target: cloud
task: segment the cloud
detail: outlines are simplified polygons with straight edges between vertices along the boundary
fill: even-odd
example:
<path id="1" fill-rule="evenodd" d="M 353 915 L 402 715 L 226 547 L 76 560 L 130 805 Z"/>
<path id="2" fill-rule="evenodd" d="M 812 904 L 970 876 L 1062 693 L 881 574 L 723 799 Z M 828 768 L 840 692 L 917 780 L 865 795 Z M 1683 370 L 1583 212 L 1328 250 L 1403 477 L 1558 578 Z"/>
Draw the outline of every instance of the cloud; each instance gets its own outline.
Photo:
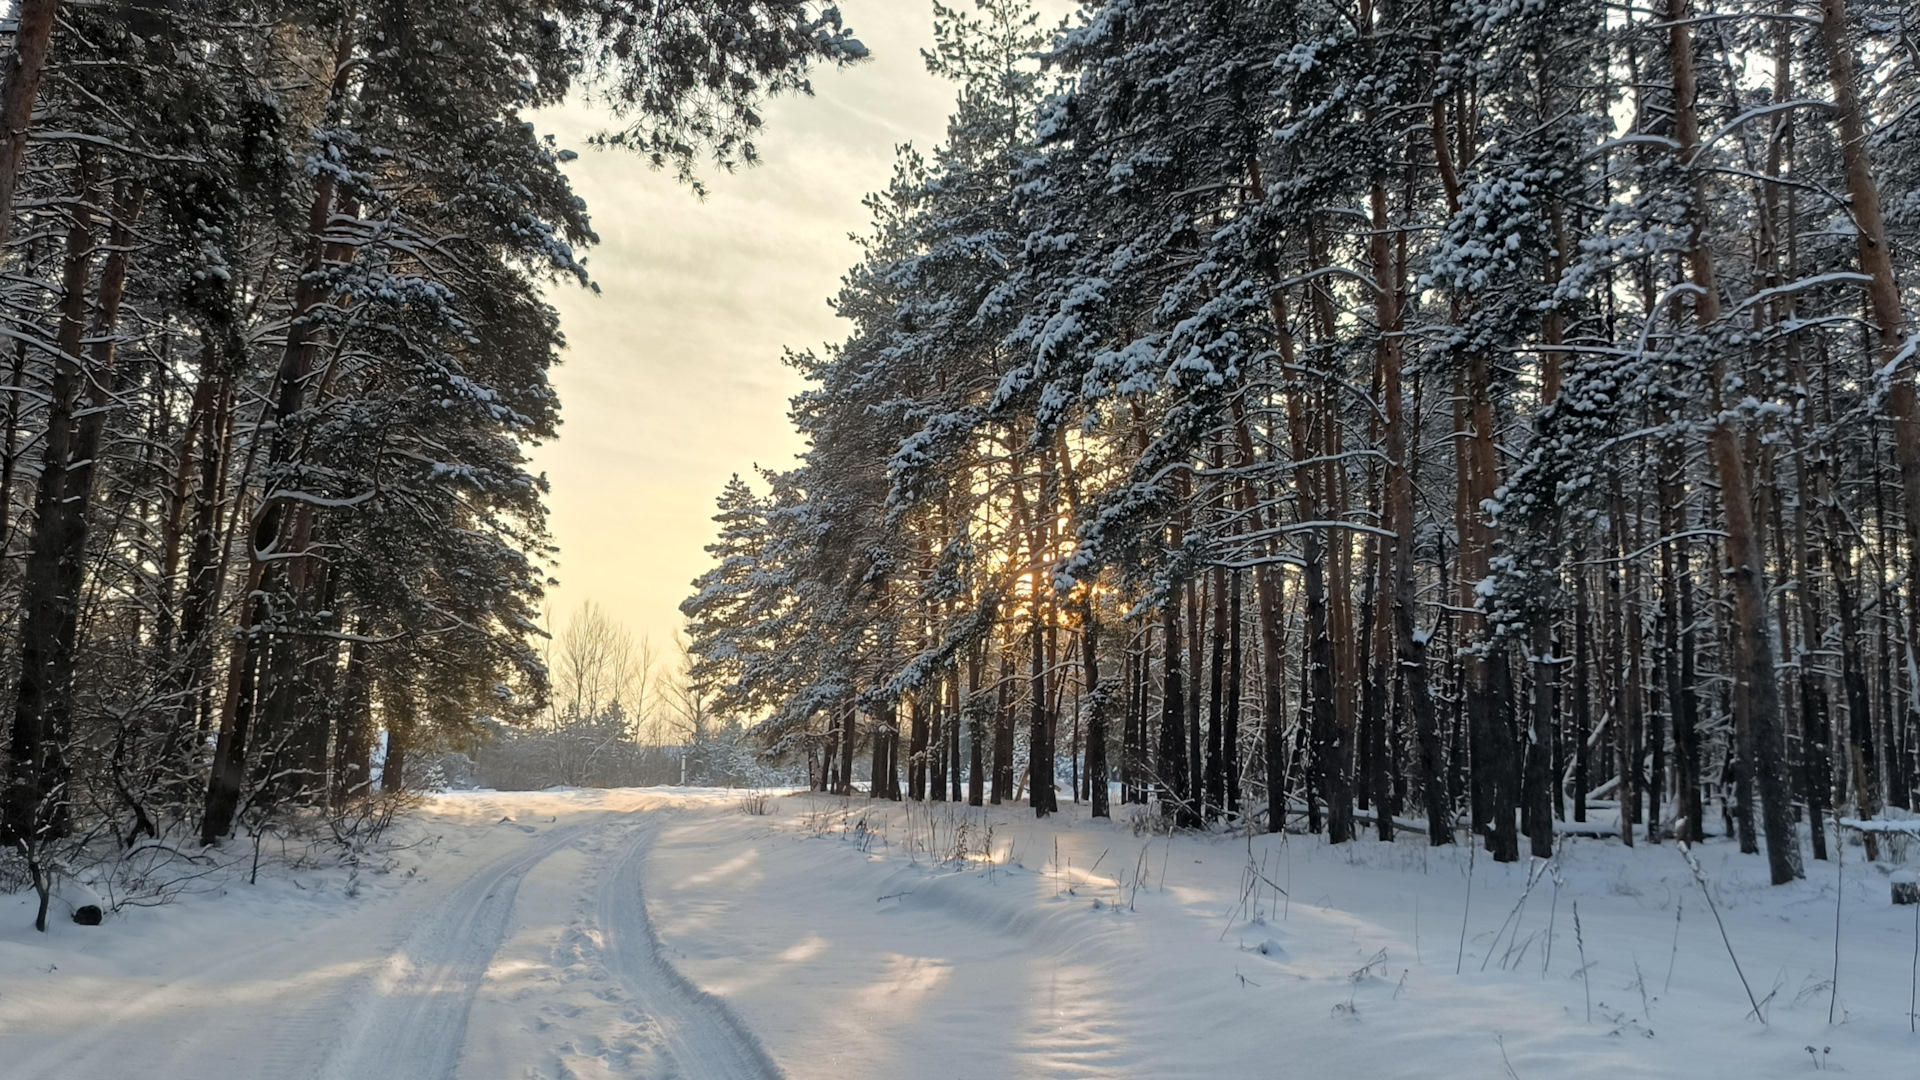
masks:
<path id="1" fill-rule="evenodd" d="M 535 124 L 582 155 L 566 169 L 590 208 L 603 242 L 589 253 L 589 267 L 602 292 L 557 287 L 551 294 L 571 345 L 554 377 L 564 403 L 562 438 L 535 451 L 535 464 L 552 480 L 552 525 L 561 553 L 552 608 L 557 622 L 589 598 L 635 632 L 664 645 L 682 624 L 676 608 L 707 563 L 713 498 L 728 476 L 760 464 L 782 468 L 802 446 L 785 419 L 788 400 L 803 383 L 779 363 L 783 347 L 811 348 L 845 333 L 825 303 L 858 253 L 848 236 L 867 228 L 861 197 L 886 185 L 899 142 L 930 148 L 943 137 L 952 88 L 926 73 L 918 51 L 931 42 L 931 5 L 910 0 L 840 0 L 848 22 L 873 51 L 873 60 L 852 69 L 817 73 L 814 97 L 777 100 L 768 109 L 760 166 L 732 174 L 709 172 L 705 201 L 630 155 L 585 147 L 604 119 L 580 104 L 541 113 Z"/>

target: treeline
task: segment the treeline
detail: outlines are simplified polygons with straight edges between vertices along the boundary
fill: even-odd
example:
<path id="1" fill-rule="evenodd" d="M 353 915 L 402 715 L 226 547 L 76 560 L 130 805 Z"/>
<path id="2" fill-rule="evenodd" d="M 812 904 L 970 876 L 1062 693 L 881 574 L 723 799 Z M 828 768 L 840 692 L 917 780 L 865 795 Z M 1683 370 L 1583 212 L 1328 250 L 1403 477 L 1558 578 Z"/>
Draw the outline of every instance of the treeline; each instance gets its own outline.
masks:
<path id="1" fill-rule="evenodd" d="M 1108 814 L 1108 781 L 1190 827 L 1225 817 L 1279 830 L 1291 814 L 1336 842 L 1413 827 L 1444 844 L 1464 825 L 1500 860 L 1551 854 L 1557 831 L 1615 831 L 1626 844 L 1731 833 L 1785 883 L 1832 844 L 1833 820 L 1912 804 L 1920 707 L 1920 426 L 1908 308 L 1920 215 L 1913 11 L 1901 4 L 1395 0 L 1100 0 L 1055 35 L 1019 0 L 942 9 L 930 67 L 960 87 L 947 141 L 930 156 L 905 153 L 836 305 L 852 328 L 843 344 L 789 359 L 811 382 L 791 414 L 809 446 L 799 466 L 723 493 L 715 565 L 688 604 L 703 676 L 731 708 L 764 710 L 769 743 L 809 757 L 818 787 L 849 791 L 860 752 L 875 796 L 1027 799 L 1043 815 L 1069 794 Z"/>
<path id="2" fill-rule="evenodd" d="M 0 290 L 0 615 L 4 615 L 6 748 L 0 839 L 39 879 L 106 838 L 130 845 L 180 826 L 213 844 L 253 807 L 342 803 L 366 792 L 373 747 L 384 731 L 387 785 L 396 786 L 431 731 L 469 731 L 478 716 L 514 720 L 544 706 L 548 685 L 535 625 L 547 551 L 543 478 L 528 471 L 524 449 L 556 432 L 558 403 L 546 376 L 563 339 L 543 287 L 589 280 L 580 252 L 595 236 L 560 167 L 569 155 L 535 132 L 524 113 L 582 92 L 611 110 L 607 141 L 688 175 L 699 160 L 750 161 L 762 97 L 803 87 L 807 67 L 863 55 L 830 7 L 784 0 L 587 0 L 367 3 L 356 0 L 21 0 L 13 7 L 0 101 L 0 237 L 6 240 Z"/>
<path id="3" fill-rule="evenodd" d="M 564 628 L 547 641 L 543 659 L 550 683 L 546 708 L 533 718 L 483 719 L 477 744 L 462 780 L 499 790 L 537 790 L 556 786 L 609 788 L 663 785 L 751 786 L 792 783 L 792 773 L 766 761 L 747 738 L 740 718 L 716 715 L 706 694 L 688 678 L 690 660 L 683 647 L 664 665 L 647 637 L 637 638 L 590 600 L 569 617 Z"/>

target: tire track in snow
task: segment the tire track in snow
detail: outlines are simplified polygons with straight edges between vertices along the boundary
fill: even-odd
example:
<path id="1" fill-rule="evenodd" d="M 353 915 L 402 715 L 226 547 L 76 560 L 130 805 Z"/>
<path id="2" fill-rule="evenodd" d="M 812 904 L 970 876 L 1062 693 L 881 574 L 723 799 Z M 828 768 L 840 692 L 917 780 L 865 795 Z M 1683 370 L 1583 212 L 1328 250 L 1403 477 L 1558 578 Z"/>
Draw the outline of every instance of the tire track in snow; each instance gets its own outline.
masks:
<path id="1" fill-rule="evenodd" d="M 440 910 L 424 919 L 376 977 L 343 1039 L 333 1049 L 317 1074 L 323 1080 L 366 1080 L 371 1077 L 405 1077 L 409 1080 L 451 1080 L 466 1042 L 467 1018 L 488 966 L 506 937 L 520 884 L 536 866 L 605 822 L 568 827 L 548 834 L 528 852 L 499 862 L 454 891 Z"/>
<path id="2" fill-rule="evenodd" d="M 605 942 L 606 966 L 620 979 L 636 1008 L 656 1022 L 671 1065 L 667 1075 L 686 1080 L 784 1080 L 784 1075 L 752 1033 L 720 999 L 694 986 L 662 954 L 659 939 L 647 914 L 642 885 L 642 872 L 658 826 L 644 826 L 617 865 L 601 876 L 597 923 Z"/>
<path id="3" fill-rule="evenodd" d="M 364 973 L 331 981 L 313 979 L 313 972 L 286 959 L 311 955 L 314 939 L 352 931 L 354 919 L 333 917 L 337 912 L 287 928 L 280 936 L 250 935 L 235 942 L 214 939 L 200 952 L 186 951 L 163 974 L 145 974 L 125 981 L 133 985 L 124 991 L 113 978 L 94 988 L 90 1012 L 75 1019 L 75 1035 L 45 1044 L 29 1056 L 8 1060 L 0 1072 L 8 1080 L 62 1080 L 129 1075 L 129 1045 L 139 1046 L 139 1076 L 158 1080 L 215 1075 L 274 1077 L 278 1080 L 311 1080 L 341 1030 L 356 990 L 365 990 L 370 980 Z M 364 961 L 349 943 L 338 950 L 347 967 Z"/>

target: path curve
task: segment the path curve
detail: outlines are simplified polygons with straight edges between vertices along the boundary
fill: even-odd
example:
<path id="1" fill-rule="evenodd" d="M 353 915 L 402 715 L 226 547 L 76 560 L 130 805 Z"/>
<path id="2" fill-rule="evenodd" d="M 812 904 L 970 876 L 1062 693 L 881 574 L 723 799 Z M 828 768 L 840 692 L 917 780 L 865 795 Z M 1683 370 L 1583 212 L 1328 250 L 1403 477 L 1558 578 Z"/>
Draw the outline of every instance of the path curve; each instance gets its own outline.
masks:
<path id="1" fill-rule="evenodd" d="M 448 897 L 442 909 L 423 918 L 367 986 L 343 1037 L 317 1072 L 321 1080 L 363 1080 L 384 1075 L 411 1080 L 452 1080 L 464 1047 L 468 1017 L 488 967 L 508 933 L 518 890 L 529 871 L 606 822 L 570 826 L 548 834 L 524 853 L 491 864 Z"/>
<path id="2" fill-rule="evenodd" d="M 691 984 L 662 954 L 660 942 L 646 911 L 642 875 L 658 826 L 648 825 L 635 829 L 636 837 L 614 868 L 602 874 L 597 920 L 606 943 L 606 965 L 621 981 L 637 1007 L 658 1023 L 673 1068 L 668 1074 L 687 1080 L 784 1080 L 784 1075 L 756 1038 L 723 1001 Z"/>
<path id="3" fill-rule="evenodd" d="M 621 1030 L 657 1055 L 647 1073 L 684 1080 L 786 1080 L 755 1036 L 721 1000 L 697 988 L 666 960 L 642 895 L 643 874 L 661 826 L 660 808 L 603 812 L 544 831 L 503 820 L 478 830 L 516 829 L 526 837 L 471 863 L 442 862 L 433 888 L 423 879 L 375 903 L 320 920 L 250 931 L 237 941 L 214 937 L 173 957 L 166 968 L 120 980 L 98 977 L 86 1014 L 28 1013 L 48 1025 L 28 1048 L 0 1034 L 0 1078 L 30 1080 L 97 1080 L 132 1075 L 167 1080 L 212 1076 L 270 1077 L 274 1080 L 433 1080 L 536 1075 L 608 1031 Z M 527 991 L 565 988 L 577 974 L 559 949 L 537 944 L 551 935 L 568 936 L 566 910 L 587 951 L 583 970 L 606 989 L 574 993 L 559 1025 L 513 1023 L 509 1040 L 471 1026 L 528 1013 Z M 546 974 L 513 976 L 527 961 L 549 964 Z"/>

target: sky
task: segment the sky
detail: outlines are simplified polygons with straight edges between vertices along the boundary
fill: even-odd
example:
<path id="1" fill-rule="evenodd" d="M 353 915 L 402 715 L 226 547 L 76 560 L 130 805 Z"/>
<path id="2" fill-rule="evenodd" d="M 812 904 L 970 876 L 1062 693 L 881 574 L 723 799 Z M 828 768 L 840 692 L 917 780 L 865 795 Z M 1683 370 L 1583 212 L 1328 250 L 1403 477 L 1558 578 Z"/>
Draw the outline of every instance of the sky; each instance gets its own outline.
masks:
<path id="1" fill-rule="evenodd" d="M 561 551 L 548 606 L 553 630 L 590 600 L 671 661 L 680 604 L 707 565 L 715 498 L 731 473 L 749 474 L 756 464 L 783 469 L 802 446 L 785 418 L 789 400 L 804 383 L 780 362 L 784 347 L 816 348 L 845 334 L 826 302 L 858 255 L 849 235 L 867 230 L 862 197 L 885 186 L 901 142 L 929 150 L 942 139 L 954 89 L 926 72 L 919 50 L 931 46 L 931 5 L 925 0 L 839 0 L 847 24 L 872 51 L 869 62 L 813 76 L 814 96 L 777 99 L 767 109 L 759 166 L 730 174 L 707 168 L 705 200 L 630 154 L 585 146 L 606 119 L 583 105 L 551 110 L 534 117 L 536 125 L 582 155 L 566 168 L 602 239 L 587 258 L 599 295 L 569 286 L 550 291 L 570 346 L 554 376 L 563 404 L 561 438 L 533 451 L 534 465 L 552 482 L 550 527 Z"/>

